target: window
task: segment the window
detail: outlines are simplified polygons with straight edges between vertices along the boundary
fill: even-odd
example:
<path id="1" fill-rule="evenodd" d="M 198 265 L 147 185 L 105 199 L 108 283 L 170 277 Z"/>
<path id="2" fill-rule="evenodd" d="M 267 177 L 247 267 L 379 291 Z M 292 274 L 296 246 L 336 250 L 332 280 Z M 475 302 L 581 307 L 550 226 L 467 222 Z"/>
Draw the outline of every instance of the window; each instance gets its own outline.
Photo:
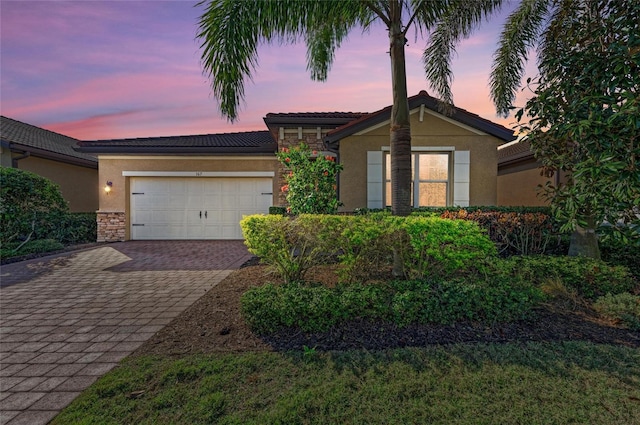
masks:
<path id="1" fill-rule="evenodd" d="M 412 153 L 412 202 L 413 207 L 428 206 L 446 206 L 450 204 L 450 154 L 439 152 L 421 152 L 419 153 Z M 391 196 L 391 157 L 389 153 L 385 153 L 385 205 L 390 206 L 392 202 Z"/>

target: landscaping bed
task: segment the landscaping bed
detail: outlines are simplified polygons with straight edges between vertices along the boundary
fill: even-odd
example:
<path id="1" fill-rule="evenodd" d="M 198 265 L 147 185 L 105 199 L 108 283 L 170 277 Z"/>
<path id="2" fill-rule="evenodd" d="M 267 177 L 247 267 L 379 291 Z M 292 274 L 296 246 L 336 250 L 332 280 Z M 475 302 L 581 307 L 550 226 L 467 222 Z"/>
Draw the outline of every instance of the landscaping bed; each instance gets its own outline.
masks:
<path id="1" fill-rule="evenodd" d="M 588 307 L 579 303 L 572 303 L 567 300 L 545 303 L 535 309 L 530 319 L 515 322 L 489 325 L 465 322 L 448 325 L 411 325 L 401 328 L 391 324 L 358 320 L 335 326 L 323 333 L 303 333 L 296 329 L 283 330 L 266 337 L 259 337 L 253 333 L 241 315 L 240 296 L 250 288 L 260 286 L 267 281 L 278 282 L 277 276 L 268 275 L 266 266 L 255 265 L 255 259 L 245 267 L 232 273 L 136 351 L 134 356 L 147 355 L 178 356 L 224 352 L 300 350 L 315 348 L 319 350 L 380 349 L 403 347 L 420 347 L 464 342 L 483 343 L 527 342 L 584 341 L 640 348 L 640 332 L 620 327 L 600 317 Z M 326 266 L 313 268 L 307 276 L 315 281 L 333 285 L 336 278 L 333 270 Z"/>

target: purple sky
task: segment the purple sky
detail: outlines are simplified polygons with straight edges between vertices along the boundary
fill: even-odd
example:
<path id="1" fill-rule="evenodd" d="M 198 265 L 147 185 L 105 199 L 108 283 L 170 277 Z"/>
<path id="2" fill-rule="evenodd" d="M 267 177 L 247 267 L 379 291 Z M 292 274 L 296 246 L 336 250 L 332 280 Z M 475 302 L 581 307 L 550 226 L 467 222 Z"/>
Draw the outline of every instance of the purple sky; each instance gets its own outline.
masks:
<path id="1" fill-rule="evenodd" d="M 198 18 L 203 10 L 190 1 L 2 1 L 0 2 L 1 54 L 0 114 L 83 140 L 231 132 L 266 129 L 262 119 L 268 112 L 319 112 L 338 111 L 372 112 L 391 104 L 391 91 L 387 36 L 382 26 L 366 34 L 356 30 L 337 52 L 334 64 L 326 83 L 312 82 L 306 69 L 304 44 L 260 47 L 259 66 L 252 82 L 246 84 L 246 98 L 238 121 L 233 124 L 222 118 L 201 68 L 199 44 L 195 37 Z M 504 18 L 517 4 L 507 2 L 501 14 L 494 17 L 460 46 L 453 65 L 455 78 L 453 88 L 455 105 L 510 127 L 514 118 L 498 118 L 488 95 L 488 80 L 492 57 Z M 430 92 L 420 60 L 425 41 L 410 32 L 407 54 L 408 92 L 413 95 L 424 89 Z M 530 61 L 527 76 L 535 76 L 535 66 Z M 526 97 L 520 94 L 517 104 L 522 105 Z"/>

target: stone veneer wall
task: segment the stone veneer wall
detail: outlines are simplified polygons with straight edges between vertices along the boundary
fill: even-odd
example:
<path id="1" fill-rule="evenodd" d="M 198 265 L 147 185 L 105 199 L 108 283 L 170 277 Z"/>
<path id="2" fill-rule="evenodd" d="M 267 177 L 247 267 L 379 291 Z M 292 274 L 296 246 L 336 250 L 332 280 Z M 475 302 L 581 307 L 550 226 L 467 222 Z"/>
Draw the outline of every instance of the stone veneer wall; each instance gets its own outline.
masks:
<path id="1" fill-rule="evenodd" d="M 97 242 L 111 242 L 124 241 L 126 236 L 126 219 L 125 212 L 97 212 Z"/>
<path id="2" fill-rule="evenodd" d="M 325 149 L 322 139 L 317 139 L 317 133 L 307 133 L 305 132 L 302 139 L 299 139 L 298 134 L 286 134 L 283 140 L 278 139 L 278 150 L 280 151 L 284 148 L 290 148 L 298 145 L 303 141 L 312 151 L 323 152 Z M 278 180 L 278 189 L 285 185 L 285 170 L 283 165 L 279 163 L 278 168 L 277 182 Z M 287 206 L 286 198 L 286 194 L 280 190 L 278 192 L 278 206 Z M 326 135 L 326 129 L 323 129 L 322 136 Z M 276 132 L 275 136 L 278 136 Z"/>

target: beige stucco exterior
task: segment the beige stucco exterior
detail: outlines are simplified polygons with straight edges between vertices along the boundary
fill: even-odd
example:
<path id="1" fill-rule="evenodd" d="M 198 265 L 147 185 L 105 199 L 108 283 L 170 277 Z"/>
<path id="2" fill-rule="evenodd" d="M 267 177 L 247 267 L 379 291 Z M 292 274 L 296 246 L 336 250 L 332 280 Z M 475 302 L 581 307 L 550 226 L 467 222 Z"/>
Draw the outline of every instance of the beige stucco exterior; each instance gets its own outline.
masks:
<path id="1" fill-rule="evenodd" d="M 497 138 L 448 119 L 434 112 L 426 111 L 422 114 L 417 108 L 411 114 L 412 148 L 425 147 L 434 147 L 453 148 L 453 151 L 468 151 L 470 156 L 469 195 L 469 205 L 497 205 L 497 146 L 504 141 Z M 339 192 L 344 212 L 367 206 L 367 151 L 381 151 L 390 144 L 390 132 L 389 123 L 387 122 L 371 129 L 346 137 L 340 141 L 340 161 L 345 167 L 340 176 Z"/>
<path id="2" fill-rule="evenodd" d="M 125 240 L 130 239 L 129 219 L 130 185 L 131 177 L 123 176 L 124 172 L 193 172 L 195 178 L 199 172 L 231 172 L 235 173 L 250 172 L 271 172 L 276 174 L 278 163 L 274 155 L 253 156 L 150 156 L 100 155 L 99 160 L 99 180 L 100 184 L 98 217 L 113 213 L 119 213 L 124 214 Z M 278 191 L 275 177 L 273 186 L 274 202 L 276 202 Z M 107 181 L 112 182 L 111 190 L 108 194 L 103 190 Z M 211 178 L 205 176 L 201 178 Z"/>
<path id="3" fill-rule="evenodd" d="M 34 156 L 30 156 L 17 161 L 17 168 L 35 173 L 52 181 L 60 186 L 61 194 L 69 202 L 69 208 L 71 212 L 95 212 L 98 207 L 98 171 L 94 168 L 85 167 L 42 158 Z"/>
<path id="4" fill-rule="evenodd" d="M 541 170 L 535 160 L 529 163 L 523 164 L 501 170 L 497 178 L 498 194 L 498 205 L 503 206 L 547 206 L 549 203 L 539 196 L 538 185 L 544 185 L 548 182 L 553 182 L 553 178 L 549 178 L 541 175 Z"/>

